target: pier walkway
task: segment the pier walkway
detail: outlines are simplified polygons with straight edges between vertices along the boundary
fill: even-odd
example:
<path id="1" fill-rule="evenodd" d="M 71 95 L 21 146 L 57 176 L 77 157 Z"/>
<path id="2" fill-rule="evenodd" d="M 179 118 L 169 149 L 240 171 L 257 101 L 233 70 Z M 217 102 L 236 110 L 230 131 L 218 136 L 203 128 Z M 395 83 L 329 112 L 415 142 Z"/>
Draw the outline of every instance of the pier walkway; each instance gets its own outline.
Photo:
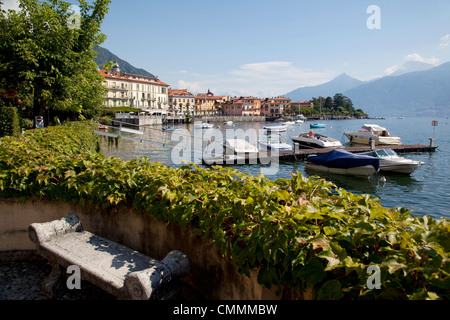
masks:
<path id="1" fill-rule="evenodd" d="M 333 150 L 337 148 L 299 149 L 295 143 L 294 147 L 294 151 L 281 151 L 276 153 L 266 152 L 262 152 L 254 154 L 246 154 L 241 156 L 246 158 L 244 159 L 237 159 L 233 160 L 229 159 L 225 160 L 223 157 L 211 158 L 203 161 L 208 165 L 237 164 L 252 164 L 261 163 L 265 164 L 269 163 L 272 159 L 276 158 L 280 160 L 305 160 L 309 155 L 325 153 Z M 438 147 L 437 146 L 417 145 L 389 145 L 375 146 L 375 150 L 389 148 L 393 150 L 399 154 L 410 153 L 431 152 L 435 152 Z M 371 150 L 371 145 L 358 145 L 360 146 L 344 147 L 338 148 L 354 153 L 366 152 Z"/>

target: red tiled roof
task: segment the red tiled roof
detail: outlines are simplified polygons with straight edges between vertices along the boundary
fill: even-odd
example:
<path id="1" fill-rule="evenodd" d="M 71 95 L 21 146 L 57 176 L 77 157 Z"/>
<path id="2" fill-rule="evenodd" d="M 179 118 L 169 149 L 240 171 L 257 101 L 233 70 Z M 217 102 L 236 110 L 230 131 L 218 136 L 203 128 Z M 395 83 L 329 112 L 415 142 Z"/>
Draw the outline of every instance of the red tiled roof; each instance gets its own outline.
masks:
<path id="1" fill-rule="evenodd" d="M 192 93 L 188 92 L 187 89 L 168 89 L 168 91 L 169 95 L 173 95 L 186 96 L 193 96 Z"/>
<path id="2" fill-rule="evenodd" d="M 125 80 L 127 81 L 143 83 L 147 84 L 151 83 L 169 87 L 169 85 L 163 82 L 156 78 L 152 78 L 144 76 L 130 74 L 124 73 L 116 73 L 112 75 L 108 73 L 108 72 L 104 70 L 100 70 L 100 74 L 106 78 L 121 80 Z M 128 76 L 147 78 L 149 80 L 132 79 Z M 153 80 L 157 82 L 149 81 Z"/>

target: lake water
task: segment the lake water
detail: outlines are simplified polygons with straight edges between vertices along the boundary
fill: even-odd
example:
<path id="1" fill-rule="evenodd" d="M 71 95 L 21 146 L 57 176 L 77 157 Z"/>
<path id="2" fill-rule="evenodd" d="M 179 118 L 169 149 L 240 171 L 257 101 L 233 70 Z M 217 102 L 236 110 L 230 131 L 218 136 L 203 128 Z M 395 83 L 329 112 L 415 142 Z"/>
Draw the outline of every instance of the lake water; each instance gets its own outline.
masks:
<path id="1" fill-rule="evenodd" d="M 338 120 L 320 121 L 326 124 L 326 128 L 313 130 L 319 133 L 338 139 L 346 146 L 348 141 L 343 134 L 346 130 L 357 130 L 365 123 L 375 123 L 387 128 L 390 133 L 401 137 L 403 144 L 415 144 L 430 145 L 429 138 L 435 137 L 435 145 L 439 147 L 436 152 L 410 153 L 400 155 L 406 158 L 425 162 L 425 164 L 411 175 L 385 174 L 376 174 L 368 178 L 360 178 L 348 176 L 333 175 L 323 176 L 338 186 L 357 194 L 371 194 L 379 197 L 382 205 L 389 208 L 399 206 L 414 210 L 413 214 L 420 216 L 427 214 L 437 219 L 443 217 L 450 218 L 450 118 L 389 118 L 381 120 Z M 127 160 L 144 156 L 149 158 L 153 161 L 174 167 L 179 166 L 178 160 L 173 161 L 174 146 L 181 143 L 177 141 L 171 141 L 172 133 L 165 133 L 161 130 L 161 126 L 145 127 L 144 135 L 136 135 L 123 133 L 123 136 L 141 139 L 152 143 L 122 140 L 117 147 L 108 145 L 106 138 L 102 140 L 102 149 L 105 156 L 114 156 Z M 290 178 L 291 173 L 300 172 L 306 176 L 318 175 L 305 169 L 304 161 L 280 161 L 275 175 L 267 175 L 268 179 Z M 282 140 L 292 145 L 291 137 L 310 130 L 308 121 L 302 124 L 298 124 L 288 127 L 287 132 L 281 133 Z M 246 132 L 250 129 L 258 133 L 266 125 L 275 125 L 275 123 L 247 123 L 237 123 L 233 130 L 241 129 Z M 268 166 L 256 165 L 236 165 L 231 167 L 252 175 L 256 175 Z M 191 140 L 198 141 L 209 129 L 201 130 L 195 129 L 192 124 L 185 126 L 184 134 L 200 138 Z M 192 142 L 193 150 L 187 160 L 194 162 L 199 162 L 199 153 Z M 225 125 L 221 123 L 215 123 L 215 127 L 219 126 L 220 133 L 227 137 Z M 432 120 L 438 121 L 438 126 L 432 127 Z"/>

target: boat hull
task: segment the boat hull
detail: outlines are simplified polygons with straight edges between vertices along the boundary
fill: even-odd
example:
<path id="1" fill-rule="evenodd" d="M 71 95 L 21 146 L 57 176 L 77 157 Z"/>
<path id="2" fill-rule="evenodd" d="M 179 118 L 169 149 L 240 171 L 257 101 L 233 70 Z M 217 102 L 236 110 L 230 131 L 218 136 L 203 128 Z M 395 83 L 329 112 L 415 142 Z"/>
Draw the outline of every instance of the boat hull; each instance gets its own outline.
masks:
<path id="1" fill-rule="evenodd" d="M 380 164 L 380 171 L 385 172 L 397 173 L 410 174 L 414 172 L 424 164 L 423 162 L 414 161 L 406 162 L 395 162 L 384 160 L 381 159 Z"/>
<path id="2" fill-rule="evenodd" d="M 270 132 L 283 132 L 287 131 L 287 126 L 275 126 L 269 127 L 271 126 L 268 126 L 264 127 L 264 129 Z"/>
<path id="3" fill-rule="evenodd" d="M 373 166 L 369 165 L 357 167 L 349 168 L 339 168 L 329 167 L 312 163 L 310 162 L 306 162 L 305 164 L 306 168 L 316 171 L 321 172 L 327 173 L 344 175 L 361 176 L 368 177 L 372 175 L 377 171 Z"/>
<path id="4" fill-rule="evenodd" d="M 310 124 L 310 128 L 324 128 L 327 126 L 324 124 Z"/>
<path id="5" fill-rule="evenodd" d="M 240 154 L 238 155 L 247 154 L 257 154 L 259 151 L 257 147 L 252 145 L 246 141 L 242 139 L 227 139 L 225 145 L 225 149 L 227 150 L 227 154 Z"/>
<path id="6" fill-rule="evenodd" d="M 261 142 L 259 143 L 261 147 L 261 148 L 266 150 L 273 151 L 279 151 L 277 152 L 286 151 L 293 151 L 293 147 L 287 144 L 273 144 Z"/>
<path id="7" fill-rule="evenodd" d="M 400 145 L 401 141 L 399 137 L 392 136 L 390 137 L 382 137 L 369 135 L 365 135 L 360 133 L 346 133 L 344 134 L 348 139 L 349 141 L 353 143 L 365 144 L 369 144 L 372 142 L 370 141 L 375 141 L 375 145 Z"/>
<path id="8" fill-rule="evenodd" d="M 304 149 L 325 148 L 337 147 L 342 147 L 342 144 L 337 140 L 332 138 L 324 137 L 323 138 L 323 139 L 310 138 L 300 137 L 302 136 L 299 136 L 295 137 L 291 137 L 292 140 L 300 146 L 298 147 Z"/>

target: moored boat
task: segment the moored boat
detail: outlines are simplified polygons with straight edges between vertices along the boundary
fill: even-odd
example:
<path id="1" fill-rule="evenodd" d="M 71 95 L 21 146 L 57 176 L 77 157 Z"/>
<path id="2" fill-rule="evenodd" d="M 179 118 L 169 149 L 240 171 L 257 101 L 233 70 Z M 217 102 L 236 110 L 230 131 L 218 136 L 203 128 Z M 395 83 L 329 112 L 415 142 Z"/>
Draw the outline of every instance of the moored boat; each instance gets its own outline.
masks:
<path id="1" fill-rule="evenodd" d="M 326 153 L 317 155 L 312 155 L 308 157 L 305 163 L 306 168 L 321 172 L 345 175 L 366 176 L 370 176 L 379 170 L 380 166 L 380 159 L 371 156 L 354 154 L 342 149 L 337 149 Z"/>
<path id="2" fill-rule="evenodd" d="M 243 139 L 227 139 L 225 143 L 225 148 L 229 151 L 234 154 L 241 154 L 258 153 L 259 151 L 257 147 L 257 146 L 251 144 L 245 140 Z"/>
<path id="3" fill-rule="evenodd" d="M 313 131 L 308 132 L 310 133 L 301 133 L 298 137 L 297 135 L 290 138 L 299 145 L 299 148 L 320 148 L 337 147 L 335 148 L 343 147 L 342 143 L 338 140 L 324 135 L 318 134 Z"/>
<path id="4" fill-rule="evenodd" d="M 419 168 L 425 163 L 420 161 L 416 161 L 399 156 L 394 150 L 388 148 L 382 149 L 361 153 L 363 155 L 368 155 L 374 157 L 380 158 L 380 171 L 383 172 L 401 173 L 406 174 L 411 174 Z"/>
<path id="5" fill-rule="evenodd" d="M 346 131 L 344 134 L 352 143 L 367 144 L 375 143 L 375 145 L 400 145 L 401 141 L 400 137 L 391 135 L 386 128 L 380 126 L 375 124 L 365 124 L 357 131 Z"/>
<path id="6" fill-rule="evenodd" d="M 213 124 L 205 123 L 195 123 L 194 126 L 196 128 L 202 128 L 204 129 L 213 128 L 214 125 Z"/>
<path id="7" fill-rule="evenodd" d="M 271 132 L 283 132 L 287 131 L 287 126 L 285 125 L 280 125 L 276 126 L 264 126 L 264 129 Z"/>
<path id="8" fill-rule="evenodd" d="M 184 128 L 180 127 L 172 127 L 168 126 L 170 127 L 163 127 L 162 130 L 165 131 L 174 131 L 181 130 Z"/>
<path id="9" fill-rule="evenodd" d="M 326 126 L 326 124 L 318 123 L 313 123 L 315 124 L 310 124 L 310 128 L 325 128 Z"/>
<path id="10" fill-rule="evenodd" d="M 267 136 L 266 136 L 262 139 L 259 142 L 260 147 L 263 149 L 271 151 L 292 151 L 293 147 L 289 144 L 281 141 L 281 137 L 277 135 L 269 135 Z"/>

